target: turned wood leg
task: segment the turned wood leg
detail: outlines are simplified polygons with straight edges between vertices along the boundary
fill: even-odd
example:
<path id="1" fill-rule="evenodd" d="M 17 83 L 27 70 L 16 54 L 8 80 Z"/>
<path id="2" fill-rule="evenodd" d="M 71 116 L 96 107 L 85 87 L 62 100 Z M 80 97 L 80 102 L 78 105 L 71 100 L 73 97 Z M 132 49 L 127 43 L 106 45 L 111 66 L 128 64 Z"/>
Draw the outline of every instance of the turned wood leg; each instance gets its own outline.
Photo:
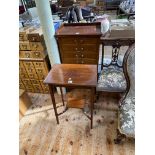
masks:
<path id="1" fill-rule="evenodd" d="M 54 89 L 53 85 L 49 85 L 49 88 L 52 101 L 55 114 L 56 118 L 57 124 L 59 124 L 58 114 L 57 111 L 55 99 L 54 94 Z"/>

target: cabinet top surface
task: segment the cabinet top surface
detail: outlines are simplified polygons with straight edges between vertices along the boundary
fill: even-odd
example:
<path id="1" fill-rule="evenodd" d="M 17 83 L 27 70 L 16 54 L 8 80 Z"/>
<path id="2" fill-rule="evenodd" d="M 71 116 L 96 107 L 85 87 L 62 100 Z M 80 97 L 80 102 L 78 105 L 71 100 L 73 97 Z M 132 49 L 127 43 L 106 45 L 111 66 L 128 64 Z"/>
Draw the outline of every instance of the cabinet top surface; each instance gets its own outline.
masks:
<path id="1" fill-rule="evenodd" d="M 65 25 L 61 26 L 56 33 L 56 35 L 101 35 L 100 27 L 94 24 L 95 25 L 88 25 L 90 24 L 86 25 L 82 25 L 78 24 L 80 25 L 76 24 L 78 25 L 67 25 L 67 26 Z"/>
<path id="2" fill-rule="evenodd" d="M 97 81 L 97 65 L 90 65 L 72 64 L 55 64 L 50 71 L 47 76 L 45 80 L 44 79 L 44 83 L 49 84 L 59 85 L 68 86 L 73 86 L 96 87 Z"/>

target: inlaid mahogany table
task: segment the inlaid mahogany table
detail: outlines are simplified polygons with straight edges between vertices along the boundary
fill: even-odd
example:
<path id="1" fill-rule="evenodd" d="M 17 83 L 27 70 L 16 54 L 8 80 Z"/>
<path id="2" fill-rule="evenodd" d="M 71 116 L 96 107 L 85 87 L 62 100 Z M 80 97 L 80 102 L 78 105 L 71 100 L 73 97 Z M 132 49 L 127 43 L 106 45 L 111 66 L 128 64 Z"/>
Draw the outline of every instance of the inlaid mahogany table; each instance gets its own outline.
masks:
<path id="1" fill-rule="evenodd" d="M 57 124 L 59 124 L 59 120 L 58 116 L 62 114 L 64 112 L 58 113 L 57 114 L 57 109 L 54 94 L 54 87 L 77 88 L 91 89 L 91 102 L 90 104 L 91 116 L 89 117 L 91 121 L 91 130 L 93 126 L 93 113 L 94 101 L 95 93 L 97 82 L 97 65 L 93 65 L 77 64 L 55 64 L 50 71 L 44 81 L 44 83 L 48 84 L 54 109 L 55 114 L 56 118 Z"/>

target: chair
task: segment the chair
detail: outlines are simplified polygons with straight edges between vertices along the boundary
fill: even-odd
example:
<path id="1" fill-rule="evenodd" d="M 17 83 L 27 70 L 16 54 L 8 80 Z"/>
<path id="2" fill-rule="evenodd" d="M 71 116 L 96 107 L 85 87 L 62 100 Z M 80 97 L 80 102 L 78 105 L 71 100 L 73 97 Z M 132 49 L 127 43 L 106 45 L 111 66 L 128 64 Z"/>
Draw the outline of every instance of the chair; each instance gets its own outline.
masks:
<path id="1" fill-rule="evenodd" d="M 102 56 L 101 67 L 101 71 L 98 76 L 98 81 L 96 91 L 99 92 L 103 92 L 114 93 L 119 95 L 125 92 L 127 86 L 125 78 L 123 71 L 122 60 L 119 60 L 119 54 L 121 46 L 129 46 L 134 43 L 134 39 L 132 38 L 116 39 L 118 38 L 106 38 L 102 39 Z M 112 46 L 112 59 L 110 59 L 104 58 L 104 50 L 105 46 Z"/>
<path id="2" fill-rule="evenodd" d="M 117 144 L 127 137 L 131 137 L 134 138 L 135 136 L 135 45 L 133 44 L 128 50 L 124 56 L 123 67 L 124 72 L 127 83 L 127 87 L 126 92 L 123 98 L 120 103 L 119 107 L 118 116 L 118 123 L 117 138 L 113 141 Z"/>

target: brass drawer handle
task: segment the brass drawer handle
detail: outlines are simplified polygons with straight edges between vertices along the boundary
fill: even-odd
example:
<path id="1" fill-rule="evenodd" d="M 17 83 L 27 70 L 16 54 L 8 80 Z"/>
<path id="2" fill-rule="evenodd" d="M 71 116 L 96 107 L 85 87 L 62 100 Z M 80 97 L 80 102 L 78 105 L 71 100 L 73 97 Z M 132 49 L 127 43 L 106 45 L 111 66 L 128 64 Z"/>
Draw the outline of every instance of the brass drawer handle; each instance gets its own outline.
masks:
<path id="1" fill-rule="evenodd" d="M 79 48 L 75 48 L 76 52 L 78 49 Z"/>
<path id="2" fill-rule="evenodd" d="M 35 37 L 32 37 L 33 42 L 35 39 Z"/>
<path id="3" fill-rule="evenodd" d="M 84 48 L 81 48 L 81 50 L 84 50 Z"/>
<path id="4" fill-rule="evenodd" d="M 84 61 L 81 61 L 82 64 L 84 64 Z"/>
<path id="5" fill-rule="evenodd" d="M 84 56 L 82 53 L 81 57 L 83 58 Z"/>

